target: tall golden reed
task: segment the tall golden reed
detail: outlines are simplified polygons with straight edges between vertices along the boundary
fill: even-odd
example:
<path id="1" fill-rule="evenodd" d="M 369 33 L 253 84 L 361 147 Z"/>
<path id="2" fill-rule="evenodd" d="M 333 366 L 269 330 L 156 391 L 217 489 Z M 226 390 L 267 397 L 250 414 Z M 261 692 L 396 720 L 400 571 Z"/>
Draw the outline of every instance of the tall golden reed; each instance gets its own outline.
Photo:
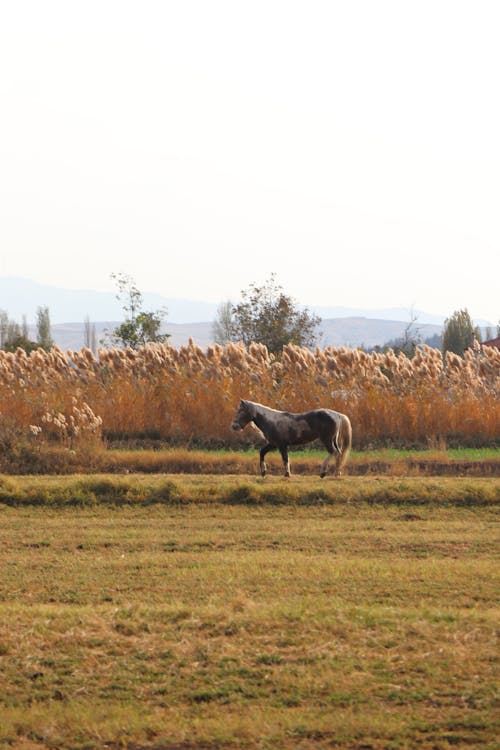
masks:
<path id="1" fill-rule="evenodd" d="M 96 358 L 89 349 L 65 353 L 56 347 L 49 352 L 39 349 L 28 356 L 20 349 L 13 353 L 0 352 L 0 416 L 2 424 L 13 424 L 35 438 L 75 443 L 83 439 L 100 439 L 100 435 L 120 435 L 128 438 L 147 434 L 178 442 L 232 442 L 252 438 L 251 432 L 236 437 L 229 427 L 241 396 L 282 409 L 297 412 L 326 406 L 348 414 L 352 421 L 355 445 L 360 447 L 382 441 L 398 444 L 425 444 L 431 440 L 446 439 L 466 444 L 485 443 L 500 439 L 500 350 L 477 345 L 462 358 L 449 353 L 444 358 L 439 351 L 422 345 L 412 360 L 391 350 L 386 353 L 369 353 L 344 347 L 309 350 L 288 344 L 279 357 L 271 354 L 260 344 L 213 346 L 204 351 L 193 342 L 178 349 L 169 345 L 150 344 L 139 350 L 100 349 Z"/>

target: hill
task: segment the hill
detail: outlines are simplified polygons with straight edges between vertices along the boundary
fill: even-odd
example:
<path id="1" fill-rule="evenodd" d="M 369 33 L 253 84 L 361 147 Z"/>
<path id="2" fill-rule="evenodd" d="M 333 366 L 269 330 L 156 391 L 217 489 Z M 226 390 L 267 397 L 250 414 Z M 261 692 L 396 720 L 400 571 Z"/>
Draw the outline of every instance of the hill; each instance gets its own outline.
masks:
<path id="1" fill-rule="evenodd" d="M 385 343 L 402 335 L 407 324 L 403 321 L 390 321 L 359 317 L 324 319 L 320 328 L 322 334 L 320 346 L 363 346 L 368 348 Z M 199 347 L 205 348 L 213 343 L 212 322 L 176 323 L 168 323 L 164 326 L 164 330 L 172 335 L 168 342 L 177 347 L 187 344 L 191 337 Z M 58 324 L 52 325 L 52 333 L 55 343 L 63 349 L 79 350 L 84 344 L 84 324 L 77 322 L 72 323 Z M 98 342 L 103 338 L 106 329 L 111 330 L 117 325 L 118 321 L 94 322 Z M 423 339 L 441 332 L 441 326 L 429 325 L 418 326 Z M 35 335 L 34 327 L 31 327 L 31 335 Z"/>

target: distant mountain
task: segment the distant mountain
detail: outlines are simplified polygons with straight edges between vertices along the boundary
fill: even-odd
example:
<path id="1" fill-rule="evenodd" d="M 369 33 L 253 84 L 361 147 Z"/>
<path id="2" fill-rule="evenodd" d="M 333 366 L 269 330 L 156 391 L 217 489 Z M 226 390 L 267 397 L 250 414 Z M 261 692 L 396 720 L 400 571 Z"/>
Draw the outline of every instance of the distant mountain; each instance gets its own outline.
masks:
<path id="1" fill-rule="evenodd" d="M 51 322 L 57 324 L 75 321 L 84 321 L 87 316 L 93 321 L 123 320 L 122 307 L 114 292 L 104 292 L 82 289 L 78 290 L 61 288 L 42 284 L 18 277 L 2 277 L 0 281 L 0 309 L 7 311 L 10 317 L 20 322 L 24 314 L 29 322 L 35 322 L 37 308 L 41 306 L 49 307 Z M 166 307 L 169 321 L 187 323 L 211 320 L 215 318 L 218 304 L 208 302 L 166 298 L 159 294 L 144 292 L 143 296 L 144 310 L 151 311 Z"/>
<path id="2" fill-rule="evenodd" d="M 92 321 L 122 320 L 122 308 L 113 291 L 106 292 L 84 289 L 69 289 L 43 284 L 19 277 L 0 277 L 0 309 L 6 310 L 11 318 L 20 320 L 24 314 L 29 322 L 35 322 L 37 307 L 48 306 L 52 323 L 65 323 L 69 321 L 82 321 L 88 316 Z M 324 319 L 357 317 L 408 322 L 412 314 L 417 317 L 418 324 L 443 325 L 445 316 L 407 308 L 394 308 L 368 309 L 339 306 L 320 306 L 308 304 L 309 309 Z M 157 293 L 143 292 L 144 309 L 148 310 L 156 310 L 166 306 L 168 313 L 168 321 L 174 323 L 187 323 L 213 321 L 217 313 L 218 304 L 212 302 L 165 297 Z M 474 321 L 483 326 L 492 325 L 487 321 Z"/>
<path id="3" fill-rule="evenodd" d="M 356 316 L 351 317 L 328 319 L 323 319 L 320 328 L 322 333 L 321 346 L 339 346 L 372 348 L 377 345 L 383 345 L 388 342 L 402 337 L 409 322 L 394 320 L 386 320 Z M 419 333 L 421 339 L 424 340 L 442 332 L 442 325 L 422 324 L 418 321 L 413 329 Z"/>
<path id="4" fill-rule="evenodd" d="M 340 318 L 362 318 L 409 322 L 412 318 L 416 318 L 418 325 L 425 324 L 438 325 L 440 326 L 444 324 L 445 319 L 444 315 L 431 314 L 424 311 L 397 307 L 392 308 L 370 309 L 341 307 L 309 306 L 309 308 L 323 319 Z M 482 321 L 481 325 L 488 325 Z"/>
<path id="5" fill-rule="evenodd" d="M 321 335 L 320 346 L 344 346 L 353 347 L 362 346 L 368 348 L 386 343 L 403 335 L 407 323 L 400 321 L 392 321 L 355 317 L 323 320 L 320 329 Z M 213 343 L 212 322 L 184 323 L 169 323 L 164 324 L 164 331 L 170 334 L 169 343 L 177 347 L 188 344 L 191 337 L 198 346 L 204 349 Z M 55 343 L 63 349 L 79 350 L 84 344 L 84 323 L 76 323 L 56 324 L 52 326 L 52 335 Z M 118 321 L 94 322 L 97 343 L 104 337 L 106 329 L 111 330 L 118 325 Z M 418 326 L 422 339 L 441 333 L 442 327 L 428 324 Z M 30 335 L 34 338 L 36 334 L 34 326 L 30 326 Z"/>
<path id="6" fill-rule="evenodd" d="M 84 289 L 68 289 L 42 284 L 20 277 L 0 277 L 0 309 L 6 310 L 11 318 L 21 321 L 24 314 L 29 322 L 35 322 L 37 307 L 48 306 L 53 324 L 84 320 L 87 316 L 94 321 L 118 320 L 122 319 L 122 309 L 115 293 Z M 166 306 L 168 313 L 168 320 L 173 323 L 185 323 L 213 321 L 217 313 L 218 304 L 211 302 L 173 298 L 168 298 L 156 293 L 144 292 L 143 298 L 145 310 L 156 310 Z M 410 310 L 403 308 L 371 309 L 308 305 L 308 307 L 323 319 L 357 317 L 407 321 L 410 319 Z M 415 310 L 419 323 L 442 324 L 445 317 Z"/>
<path id="7" fill-rule="evenodd" d="M 164 325 L 163 330 L 170 334 L 169 343 L 176 347 L 188 344 L 190 337 L 194 340 L 196 344 L 204 349 L 213 343 L 212 322 L 190 323 L 169 323 Z M 84 323 L 68 323 L 66 324 L 56 324 L 51 327 L 53 340 L 63 350 L 79 350 L 85 344 Z M 95 327 L 97 345 L 104 338 L 106 330 L 110 331 L 119 325 L 119 321 L 101 322 L 92 323 Z M 30 327 L 30 333 L 34 338 L 35 334 L 34 327 Z"/>
<path id="8" fill-rule="evenodd" d="M 93 290 L 72 290 L 41 284 L 22 278 L 0 278 L 0 309 L 6 311 L 11 318 L 21 322 L 23 314 L 32 326 L 36 319 L 36 309 L 41 306 L 49 306 L 53 338 L 62 349 L 80 349 L 84 342 L 84 320 L 88 317 L 95 327 L 97 340 L 102 339 L 105 329 L 114 329 L 123 318 L 123 312 L 114 292 L 101 292 Z M 321 317 L 321 346 L 360 346 L 371 347 L 401 337 L 410 319 L 412 310 L 402 308 L 374 309 L 316 306 L 308 307 Z M 218 307 L 216 303 L 169 298 L 153 293 L 143 293 L 144 309 L 152 311 L 167 307 L 167 321 L 164 326 L 164 331 L 171 334 L 170 342 L 175 346 L 186 345 L 191 337 L 202 349 L 213 343 L 212 328 Z M 415 326 L 423 339 L 441 333 L 444 317 L 414 310 L 413 315 L 417 318 Z M 489 325 L 483 321 L 475 321 L 480 325 Z"/>

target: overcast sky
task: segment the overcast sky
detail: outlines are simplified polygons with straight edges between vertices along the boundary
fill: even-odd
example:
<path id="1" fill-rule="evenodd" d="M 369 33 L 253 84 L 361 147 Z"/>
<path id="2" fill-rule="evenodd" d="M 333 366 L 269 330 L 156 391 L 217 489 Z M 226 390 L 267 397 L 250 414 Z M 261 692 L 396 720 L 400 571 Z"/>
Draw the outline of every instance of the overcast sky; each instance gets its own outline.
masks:
<path id="1" fill-rule="evenodd" d="M 465 306 L 473 317 L 498 322 L 500 308 L 500 2 L 477 0 L 334 0 L 170 1 L 84 0 L 5 0 L 0 6 L 0 276 L 24 276 L 37 281 L 76 288 L 113 289 L 112 271 L 132 274 L 141 290 L 182 298 L 237 302 L 240 291 L 275 274 L 286 291 L 302 304 L 371 307 L 405 306 L 447 315 Z"/>

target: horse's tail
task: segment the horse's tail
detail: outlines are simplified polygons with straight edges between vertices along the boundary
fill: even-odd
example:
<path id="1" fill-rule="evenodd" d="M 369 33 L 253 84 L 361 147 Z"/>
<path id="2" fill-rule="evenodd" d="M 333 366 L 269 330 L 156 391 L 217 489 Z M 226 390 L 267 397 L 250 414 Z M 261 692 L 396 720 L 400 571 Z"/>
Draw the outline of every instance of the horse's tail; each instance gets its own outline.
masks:
<path id="1" fill-rule="evenodd" d="M 337 439 L 340 449 L 340 454 L 337 458 L 336 465 L 336 472 L 339 476 L 346 462 L 352 446 L 352 427 L 349 419 L 345 414 L 340 414 L 340 421 L 337 435 Z"/>

